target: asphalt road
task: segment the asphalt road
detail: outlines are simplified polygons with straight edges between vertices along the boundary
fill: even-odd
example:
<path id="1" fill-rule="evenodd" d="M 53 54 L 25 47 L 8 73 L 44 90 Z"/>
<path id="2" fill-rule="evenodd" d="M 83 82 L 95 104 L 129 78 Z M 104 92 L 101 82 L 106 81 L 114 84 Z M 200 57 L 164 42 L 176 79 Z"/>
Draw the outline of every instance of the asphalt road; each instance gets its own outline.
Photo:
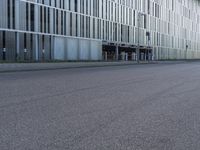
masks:
<path id="1" fill-rule="evenodd" d="M 200 150 L 200 62 L 190 62 L 192 63 L 170 64 L 138 65 L 114 67 L 90 68 L 59 70 L 26 72 L 4 73 L 0 73 L 0 150 Z"/>

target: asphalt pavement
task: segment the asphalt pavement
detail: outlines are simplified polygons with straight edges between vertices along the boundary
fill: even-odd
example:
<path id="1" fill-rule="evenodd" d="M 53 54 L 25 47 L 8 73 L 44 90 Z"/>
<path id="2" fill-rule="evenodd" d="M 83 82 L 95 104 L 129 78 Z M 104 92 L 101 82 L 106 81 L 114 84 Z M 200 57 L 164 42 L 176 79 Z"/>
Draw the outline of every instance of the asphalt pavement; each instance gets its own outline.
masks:
<path id="1" fill-rule="evenodd" d="M 159 64 L 137 65 L 83 68 L 49 70 L 22 72 L 0 73 L 0 150 L 200 150 L 200 62 L 187 62 L 189 63 L 169 64 Z"/>

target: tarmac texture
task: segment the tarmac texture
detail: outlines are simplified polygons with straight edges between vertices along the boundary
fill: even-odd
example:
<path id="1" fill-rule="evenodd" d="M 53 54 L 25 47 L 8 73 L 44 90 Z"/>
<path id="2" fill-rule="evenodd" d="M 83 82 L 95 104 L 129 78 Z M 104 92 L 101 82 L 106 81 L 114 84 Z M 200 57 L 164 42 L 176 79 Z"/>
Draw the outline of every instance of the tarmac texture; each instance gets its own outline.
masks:
<path id="1" fill-rule="evenodd" d="M 22 72 L 0 73 L 0 150 L 200 150 L 200 62 L 187 62 L 189 63 L 169 64 L 156 64 L 90 68 L 84 68 Z"/>

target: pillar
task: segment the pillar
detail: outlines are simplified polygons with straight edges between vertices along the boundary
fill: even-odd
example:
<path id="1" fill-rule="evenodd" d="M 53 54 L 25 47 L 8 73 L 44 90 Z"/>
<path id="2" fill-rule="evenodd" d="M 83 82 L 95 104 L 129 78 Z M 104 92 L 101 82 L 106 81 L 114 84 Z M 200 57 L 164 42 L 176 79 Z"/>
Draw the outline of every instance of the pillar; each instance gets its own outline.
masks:
<path id="1" fill-rule="evenodd" d="M 34 13 L 35 20 L 34 18 L 35 22 L 34 24 L 35 28 L 35 31 L 38 32 L 39 32 L 39 6 L 37 5 L 36 4 L 34 10 L 35 8 L 35 15 Z M 35 46 L 35 60 L 38 61 L 39 59 L 39 35 L 37 34 L 34 35 L 35 39 L 35 44 L 34 42 Z"/>
<path id="2" fill-rule="evenodd" d="M 116 62 L 117 61 L 119 60 L 119 46 L 117 45 L 115 49 Z"/>
<path id="3" fill-rule="evenodd" d="M 140 58 L 140 50 L 139 45 L 136 50 L 136 59 L 139 64 Z"/>
<path id="4" fill-rule="evenodd" d="M 20 0 L 15 0 L 15 26 L 16 30 L 20 30 L 20 23 L 19 25 L 20 19 L 20 12 L 19 14 L 20 7 L 19 9 L 20 5 Z M 16 58 L 14 59 L 18 60 L 20 51 L 20 46 L 19 42 L 20 44 L 19 38 L 20 40 L 19 33 L 20 32 L 16 32 L 15 34 L 15 38 L 16 44 L 15 43 L 16 49 Z"/>

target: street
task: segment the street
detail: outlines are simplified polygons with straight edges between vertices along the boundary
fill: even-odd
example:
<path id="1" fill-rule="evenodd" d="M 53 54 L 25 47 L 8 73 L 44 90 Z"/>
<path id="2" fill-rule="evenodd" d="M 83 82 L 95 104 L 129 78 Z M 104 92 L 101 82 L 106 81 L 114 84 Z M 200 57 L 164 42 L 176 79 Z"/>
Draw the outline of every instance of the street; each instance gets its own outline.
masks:
<path id="1" fill-rule="evenodd" d="M 64 69 L 37 71 L 0 73 L 0 150 L 200 150 L 200 62 L 187 62 L 176 64 L 152 64 L 89 68 Z"/>

